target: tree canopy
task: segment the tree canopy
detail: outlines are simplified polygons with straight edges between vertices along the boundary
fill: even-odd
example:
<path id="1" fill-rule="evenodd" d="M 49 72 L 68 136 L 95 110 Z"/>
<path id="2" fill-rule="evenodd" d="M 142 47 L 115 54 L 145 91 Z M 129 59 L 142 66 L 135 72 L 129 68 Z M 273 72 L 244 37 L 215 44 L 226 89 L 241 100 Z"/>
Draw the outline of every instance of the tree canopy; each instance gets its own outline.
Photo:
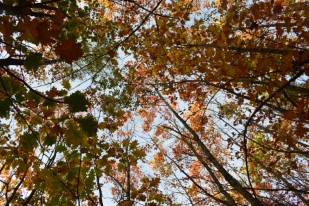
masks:
<path id="1" fill-rule="evenodd" d="M 119 205 L 123 206 L 140 205 L 259 205 L 309 205 L 309 177 L 308 173 L 309 141 L 309 7 L 308 1 L 274 0 L 269 1 L 183 0 L 0 0 L 0 205 Z"/>

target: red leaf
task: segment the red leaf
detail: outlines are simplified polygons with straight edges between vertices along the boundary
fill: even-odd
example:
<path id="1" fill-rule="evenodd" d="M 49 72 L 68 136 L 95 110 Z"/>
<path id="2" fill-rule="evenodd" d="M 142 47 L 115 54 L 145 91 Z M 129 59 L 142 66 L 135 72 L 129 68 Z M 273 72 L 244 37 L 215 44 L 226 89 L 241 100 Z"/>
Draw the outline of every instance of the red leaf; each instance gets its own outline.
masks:
<path id="1" fill-rule="evenodd" d="M 83 52 L 81 48 L 81 44 L 76 42 L 75 38 L 71 38 L 62 41 L 58 43 L 57 44 L 55 51 L 57 55 L 59 55 L 61 59 L 70 64 L 74 61 L 79 59 L 83 54 Z"/>
<path id="2" fill-rule="evenodd" d="M 11 21 L 10 23 L 9 17 L 5 16 L 0 18 L 0 22 L 2 21 L 1 25 L 0 26 L 0 30 L 3 34 L 4 39 L 5 41 L 9 41 L 10 38 L 13 33 L 13 26 Z"/>

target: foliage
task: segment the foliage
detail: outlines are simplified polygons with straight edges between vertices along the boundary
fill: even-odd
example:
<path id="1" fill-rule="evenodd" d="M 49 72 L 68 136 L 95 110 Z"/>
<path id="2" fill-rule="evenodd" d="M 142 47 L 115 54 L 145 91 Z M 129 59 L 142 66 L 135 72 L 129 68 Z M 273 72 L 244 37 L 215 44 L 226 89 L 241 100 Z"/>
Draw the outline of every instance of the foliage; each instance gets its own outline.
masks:
<path id="1" fill-rule="evenodd" d="M 0 143 L 0 204 L 5 205 L 98 205 L 109 204 L 132 205 L 309 205 L 308 190 L 309 78 L 309 4 L 305 1 L 264 1 L 152 0 L 101 0 L 97 1 L 55 0 L 48 1 L 28 0 L 0 0 Z"/>

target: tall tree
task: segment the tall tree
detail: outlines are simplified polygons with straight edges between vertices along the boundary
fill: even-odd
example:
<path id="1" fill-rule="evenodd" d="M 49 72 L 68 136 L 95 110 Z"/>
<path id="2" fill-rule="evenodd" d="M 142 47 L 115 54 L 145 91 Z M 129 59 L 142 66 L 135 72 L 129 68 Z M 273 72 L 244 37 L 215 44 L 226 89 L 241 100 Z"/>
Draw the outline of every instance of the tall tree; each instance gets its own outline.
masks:
<path id="1" fill-rule="evenodd" d="M 257 2 L 253 3 L 220 1 L 205 6 L 202 1 L 173 1 L 160 7 L 163 16 L 153 15 L 153 20 L 149 25 L 144 27 L 132 42 L 140 42 L 133 52 L 135 61 L 130 64 L 131 70 L 129 78 L 137 93 L 141 91 L 141 102 L 150 106 L 142 110 L 145 119 L 146 130 L 154 127 L 150 125 L 155 123 L 159 136 L 155 139 L 163 145 L 172 141 L 170 148 L 160 151 L 160 155 L 167 156 L 165 164 L 175 164 L 174 170 L 183 173 L 183 179 L 189 178 L 197 196 L 189 200 L 201 205 L 212 202 L 230 205 L 241 204 L 263 205 L 283 204 L 308 205 L 307 193 L 308 187 L 305 162 L 308 155 L 308 57 L 307 18 L 301 18 L 307 14 L 308 4 L 304 2 Z M 156 114 L 163 123 L 151 122 Z M 196 174 L 191 174 L 183 168 L 191 168 Z M 181 189 L 182 184 L 177 183 Z"/>
<path id="2" fill-rule="evenodd" d="M 90 1 L 84 1 L 82 5 L 75 1 L 30 1 L 0 1 L 0 9 L 1 33 L 0 86 L 1 150 L 1 205 L 62 205 L 86 202 L 95 205 L 99 200 L 94 193 L 99 185 L 95 185 L 96 170 L 95 161 L 98 155 L 109 149 L 108 145 L 102 146 L 103 136 L 97 136 L 98 129 L 113 131 L 124 122 L 123 109 L 128 107 L 128 97 L 120 93 L 123 89 L 119 83 L 121 76 L 119 69 L 109 70 L 115 63 L 112 44 L 115 25 L 103 18 L 105 9 L 101 4 Z M 72 88 L 74 80 L 89 81 L 88 87 L 82 92 Z M 105 90 L 97 90 L 97 87 L 106 88 L 118 86 L 113 92 L 123 96 L 120 103 L 115 95 L 108 94 Z M 90 149 L 95 145 L 101 146 L 96 152 Z M 109 76 L 104 77 L 108 72 Z"/>
<path id="3" fill-rule="evenodd" d="M 264 1 L 152 0 L 107 0 L 95 1 L 53 0 L 49 1 L 27 0 L 4 1 L 0 1 L 0 119 L 1 123 L 0 202 L 5 205 L 104 205 L 109 197 L 117 205 L 309 205 L 308 194 L 308 136 L 309 98 L 308 3 L 301 1 Z"/>

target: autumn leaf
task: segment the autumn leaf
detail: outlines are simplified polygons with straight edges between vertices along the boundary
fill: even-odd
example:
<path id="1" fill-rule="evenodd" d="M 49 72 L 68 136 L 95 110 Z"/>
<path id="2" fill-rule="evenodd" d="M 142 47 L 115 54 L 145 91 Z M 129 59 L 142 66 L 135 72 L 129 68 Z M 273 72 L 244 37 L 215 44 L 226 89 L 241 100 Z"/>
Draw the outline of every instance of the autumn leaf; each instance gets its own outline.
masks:
<path id="1" fill-rule="evenodd" d="M 121 201 L 119 204 L 119 206 L 133 206 L 134 204 L 134 202 L 132 201 L 125 200 L 127 201 Z"/>
<path id="2" fill-rule="evenodd" d="M 90 1 L 4 0 L 0 2 L 0 50 L 2 55 L 0 62 L 0 167 L 0 205 L 174 205 L 309 205 L 304 171 L 308 171 L 307 156 L 309 101 L 308 57 L 309 5 L 304 1 L 271 0 L 245 1 L 208 0 L 202 1 L 182 0 L 124 1 L 120 2 L 109 0 Z M 104 194 L 106 190 L 110 191 L 108 198 Z"/>
<path id="3" fill-rule="evenodd" d="M 160 182 L 160 178 L 155 178 L 151 179 L 151 180 L 149 184 L 150 188 L 151 187 L 159 186 L 158 185 Z"/>
<path id="4" fill-rule="evenodd" d="M 37 36 L 36 39 L 40 42 L 45 45 L 47 45 L 54 42 L 54 41 L 51 30 L 50 31 L 50 26 L 49 22 L 45 21 L 47 22 L 39 22 L 37 25 L 37 26 L 36 30 L 32 32 L 32 33 L 36 32 Z"/>
<path id="5" fill-rule="evenodd" d="M 23 21 L 19 21 L 17 26 L 18 30 L 22 33 L 21 37 L 26 40 L 30 41 L 31 42 L 36 42 L 36 44 L 39 40 L 38 39 L 39 34 L 38 31 L 39 22 L 40 23 L 38 19 L 25 18 Z M 43 28 L 47 29 L 45 24 Z M 48 36 L 48 34 L 46 31 L 46 36 Z"/>
<path id="6" fill-rule="evenodd" d="M 0 22 L 1 22 L 0 26 L 0 30 L 3 34 L 3 37 L 5 41 L 9 41 L 11 36 L 13 33 L 13 26 L 11 21 L 10 23 L 10 20 L 8 16 L 3 16 L 5 17 L 0 17 Z"/>
<path id="7" fill-rule="evenodd" d="M 147 197 L 143 194 L 141 194 L 137 196 L 137 199 L 141 201 L 145 201 Z"/>
<path id="8" fill-rule="evenodd" d="M 81 44 L 80 43 L 76 43 L 76 39 L 74 38 L 71 38 L 58 42 L 55 48 L 55 52 L 58 56 L 59 54 L 60 59 L 64 60 L 65 62 L 70 64 L 74 61 L 79 59 L 83 54 L 83 52 L 81 48 Z"/>

